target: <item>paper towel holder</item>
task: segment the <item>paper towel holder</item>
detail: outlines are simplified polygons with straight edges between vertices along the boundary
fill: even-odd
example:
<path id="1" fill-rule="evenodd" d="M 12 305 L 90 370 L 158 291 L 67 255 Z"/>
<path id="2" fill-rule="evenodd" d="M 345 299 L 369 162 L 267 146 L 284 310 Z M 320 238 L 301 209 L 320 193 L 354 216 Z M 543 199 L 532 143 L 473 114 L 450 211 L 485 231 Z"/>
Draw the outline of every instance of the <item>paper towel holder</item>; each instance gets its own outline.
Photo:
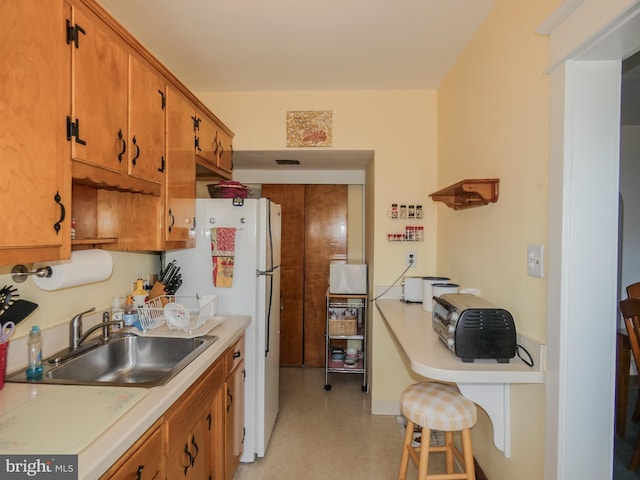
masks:
<path id="1" fill-rule="evenodd" d="M 11 271 L 12 277 L 13 280 L 18 283 L 22 283 L 26 280 L 28 275 L 35 275 L 41 278 L 48 278 L 52 276 L 53 272 L 52 268 L 49 266 L 41 267 L 33 271 L 29 271 L 25 265 L 20 264 L 14 266 Z"/>

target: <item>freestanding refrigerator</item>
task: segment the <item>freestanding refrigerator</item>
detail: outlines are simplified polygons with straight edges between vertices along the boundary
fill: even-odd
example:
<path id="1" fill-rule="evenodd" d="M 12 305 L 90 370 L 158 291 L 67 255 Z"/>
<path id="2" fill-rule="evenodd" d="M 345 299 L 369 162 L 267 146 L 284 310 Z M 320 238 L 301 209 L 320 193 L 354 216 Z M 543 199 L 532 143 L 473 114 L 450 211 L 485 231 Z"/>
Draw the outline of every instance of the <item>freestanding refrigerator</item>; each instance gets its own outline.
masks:
<path id="1" fill-rule="evenodd" d="M 181 267 L 182 284 L 177 294 L 189 296 L 215 294 L 218 298 L 218 315 L 247 315 L 252 318 L 246 332 L 245 422 L 245 436 L 242 462 L 253 462 L 256 456 L 264 457 L 279 409 L 280 257 L 281 249 L 281 207 L 265 198 L 257 199 L 196 199 L 195 247 L 191 249 L 167 251 L 164 262 L 176 261 L 176 265 Z"/>

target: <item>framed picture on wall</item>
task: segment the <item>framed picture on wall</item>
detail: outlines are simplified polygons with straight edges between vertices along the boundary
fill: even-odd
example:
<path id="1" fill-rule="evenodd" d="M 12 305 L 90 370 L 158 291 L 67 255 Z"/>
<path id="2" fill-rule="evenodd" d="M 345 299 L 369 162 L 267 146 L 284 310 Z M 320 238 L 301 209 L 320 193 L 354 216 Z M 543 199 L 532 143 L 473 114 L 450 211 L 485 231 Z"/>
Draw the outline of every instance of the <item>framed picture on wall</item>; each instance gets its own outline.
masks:
<path id="1" fill-rule="evenodd" d="M 289 111 L 287 114 L 287 147 L 332 147 L 332 111 Z"/>

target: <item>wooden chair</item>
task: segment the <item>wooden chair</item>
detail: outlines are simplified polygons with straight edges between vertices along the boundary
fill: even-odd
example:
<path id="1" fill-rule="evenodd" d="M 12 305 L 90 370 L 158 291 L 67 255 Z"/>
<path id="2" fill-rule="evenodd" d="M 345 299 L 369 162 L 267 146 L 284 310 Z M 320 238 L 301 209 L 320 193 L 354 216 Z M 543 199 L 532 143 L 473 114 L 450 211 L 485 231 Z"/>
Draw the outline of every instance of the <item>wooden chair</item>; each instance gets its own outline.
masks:
<path id="1" fill-rule="evenodd" d="M 626 290 L 628 298 L 640 298 L 640 282 L 635 282 L 637 283 L 631 284 L 626 287 Z M 632 420 L 636 422 L 640 421 L 640 392 L 639 392 L 632 416 Z M 638 364 L 636 368 L 640 368 Z"/>
<path id="2" fill-rule="evenodd" d="M 640 367 L 640 345 L 639 341 L 640 337 L 640 298 L 628 298 L 620 302 L 620 309 L 624 319 L 628 335 L 630 345 L 636 365 Z M 628 468 L 632 471 L 637 471 L 640 464 L 640 434 L 636 441 L 635 449 Z M 634 415 L 638 412 L 637 404 Z"/>

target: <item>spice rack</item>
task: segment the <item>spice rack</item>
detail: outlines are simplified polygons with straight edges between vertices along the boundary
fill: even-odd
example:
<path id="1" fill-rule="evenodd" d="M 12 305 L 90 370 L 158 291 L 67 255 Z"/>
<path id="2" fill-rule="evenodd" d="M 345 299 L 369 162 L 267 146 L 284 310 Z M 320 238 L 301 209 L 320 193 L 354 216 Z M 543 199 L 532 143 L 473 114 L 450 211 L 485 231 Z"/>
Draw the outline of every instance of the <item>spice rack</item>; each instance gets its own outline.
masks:
<path id="1" fill-rule="evenodd" d="M 423 209 L 421 204 L 400 204 L 398 209 L 398 203 L 391 203 L 391 210 L 387 212 L 387 217 L 393 220 L 412 221 L 423 219 Z M 387 233 L 387 240 L 391 242 L 422 242 L 424 239 L 424 227 L 419 225 L 406 225 L 404 233 Z"/>
<path id="2" fill-rule="evenodd" d="M 499 179 L 495 178 L 487 179 L 466 179 L 456 183 L 429 195 L 435 201 L 441 201 L 454 210 L 464 209 L 486 205 L 497 202 L 499 194 Z"/>

